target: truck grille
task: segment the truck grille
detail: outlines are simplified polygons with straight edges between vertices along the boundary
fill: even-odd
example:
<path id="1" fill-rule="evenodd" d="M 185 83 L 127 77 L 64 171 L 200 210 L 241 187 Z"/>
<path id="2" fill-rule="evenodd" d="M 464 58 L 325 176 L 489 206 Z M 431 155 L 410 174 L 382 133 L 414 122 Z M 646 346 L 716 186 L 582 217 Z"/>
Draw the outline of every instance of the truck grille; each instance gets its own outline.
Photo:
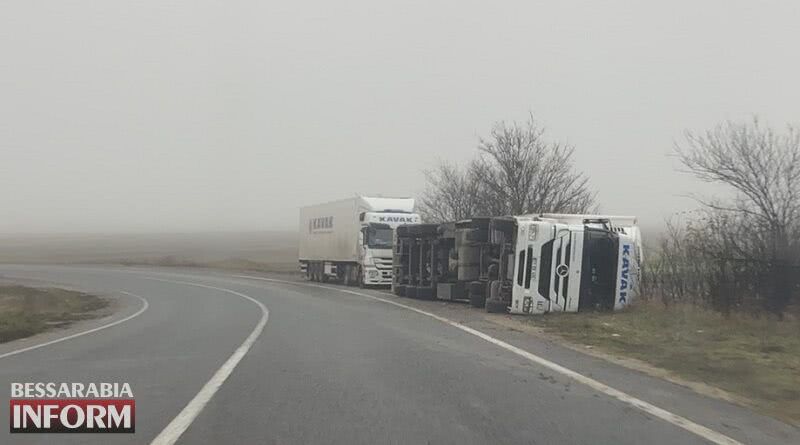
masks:
<path id="1" fill-rule="evenodd" d="M 387 258 L 373 258 L 376 268 L 380 270 L 387 270 L 391 271 L 393 263 L 393 261 L 391 258 L 385 259 Z"/>

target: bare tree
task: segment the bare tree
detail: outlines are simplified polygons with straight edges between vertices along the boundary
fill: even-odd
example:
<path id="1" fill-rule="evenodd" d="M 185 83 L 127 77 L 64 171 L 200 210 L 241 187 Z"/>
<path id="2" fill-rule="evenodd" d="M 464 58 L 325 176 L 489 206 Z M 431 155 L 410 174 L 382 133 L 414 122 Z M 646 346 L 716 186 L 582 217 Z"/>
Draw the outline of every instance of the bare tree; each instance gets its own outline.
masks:
<path id="1" fill-rule="evenodd" d="M 441 164 L 437 170 L 427 172 L 427 188 L 423 196 L 423 207 L 433 220 L 458 219 L 466 216 L 520 214 L 548 212 L 583 213 L 593 210 L 596 194 L 589 190 L 587 177 L 582 173 L 575 171 L 572 160 L 573 147 L 545 139 L 545 129 L 531 117 L 525 124 L 499 122 L 494 125 L 490 137 L 480 139 L 477 157 L 463 170 L 449 164 Z"/>
<path id="2" fill-rule="evenodd" d="M 425 171 L 427 186 L 420 199 L 419 210 L 425 222 L 434 222 L 455 221 L 467 218 L 474 215 L 478 211 L 479 201 L 478 184 L 471 169 L 464 169 L 452 163 L 440 162 L 435 169 Z"/>
<path id="3" fill-rule="evenodd" d="M 679 158 L 692 174 L 705 181 L 723 183 L 735 189 L 740 195 L 736 201 L 727 206 L 705 202 L 707 206 L 751 215 L 777 234 L 783 240 L 794 234 L 800 213 L 800 134 L 795 127 L 789 126 L 786 133 L 780 134 L 769 128 L 762 127 L 756 117 L 751 122 L 745 123 L 728 122 L 702 134 L 687 133 L 685 146 L 676 149 Z"/>
<path id="4" fill-rule="evenodd" d="M 531 117 L 525 124 L 497 122 L 492 130 L 490 139 L 480 139 L 478 160 L 474 163 L 477 176 L 492 200 L 504 204 L 506 213 L 517 214 L 548 212 L 581 213 L 587 212 L 594 206 L 595 194 L 589 190 L 587 177 L 582 173 L 574 171 L 572 159 L 574 147 L 545 139 L 545 129 Z"/>
<path id="5" fill-rule="evenodd" d="M 727 201 L 698 199 L 706 208 L 695 244 L 708 257 L 740 267 L 747 265 L 745 275 L 751 274 L 768 284 L 765 301 L 769 310 L 781 314 L 796 289 L 790 278 L 797 274 L 800 251 L 800 133 L 790 125 L 784 134 L 765 127 L 755 117 L 752 121 L 742 123 L 728 122 L 704 133 L 687 132 L 685 145 L 675 147 L 678 158 L 690 173 L 702 180 L 727 185 L 734 191 L 736 197 Z"/>

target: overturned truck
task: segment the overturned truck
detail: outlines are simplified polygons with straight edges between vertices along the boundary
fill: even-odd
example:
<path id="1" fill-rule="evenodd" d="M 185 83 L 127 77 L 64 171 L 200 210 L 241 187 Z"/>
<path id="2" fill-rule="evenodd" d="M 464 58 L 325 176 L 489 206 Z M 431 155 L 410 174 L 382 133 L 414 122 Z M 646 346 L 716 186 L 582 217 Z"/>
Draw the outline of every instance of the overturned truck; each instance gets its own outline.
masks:
<path id="1" fill-rule="evenodd" d="M 393 282 L 393 290 L 398 295 L 414 298 L 456 300 L 469 300 L 473 305 L 484 307 L 488 277 L 486 273 L 490 259 L 489 228 L 490 218 L 475 218 L 452 223 L 403 225 L 398 227 L 394 246 L 393 265 L 396 278 Z"/>
<path id="2" fill-rule="evenodd" d="M 540 214 L 533 215 L 473 218 L 444 224 L 417 224 L 401 226 L 397 229 L 393 257 L 393 290 L 395 294 L 413 298 L 457 300 L 467 300 L 475 307 L 485 307 L 487 311 L 526 314 L 538 314 L 550 312 L 575 312 L 588 309 L 614 310 L 622 308 L 635 298 L 639 290 L 640 265 L 642 260 L 641 236 L 634 217 L 594 215 Z"/>

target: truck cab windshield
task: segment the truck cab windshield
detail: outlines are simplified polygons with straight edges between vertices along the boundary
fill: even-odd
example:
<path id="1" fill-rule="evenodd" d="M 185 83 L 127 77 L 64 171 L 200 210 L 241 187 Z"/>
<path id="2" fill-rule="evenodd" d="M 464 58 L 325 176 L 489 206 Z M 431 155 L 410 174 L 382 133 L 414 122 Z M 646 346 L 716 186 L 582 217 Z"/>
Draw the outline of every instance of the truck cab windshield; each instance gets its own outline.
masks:
<path id="1" fill-rule="evenodd" d="M 385 224 L 371 224 L 367 227 L 366 234 L 366 243 L 368 247 L 381 249 L 392 248 L 393 240 L 393 229 L 389 226 Z"/>

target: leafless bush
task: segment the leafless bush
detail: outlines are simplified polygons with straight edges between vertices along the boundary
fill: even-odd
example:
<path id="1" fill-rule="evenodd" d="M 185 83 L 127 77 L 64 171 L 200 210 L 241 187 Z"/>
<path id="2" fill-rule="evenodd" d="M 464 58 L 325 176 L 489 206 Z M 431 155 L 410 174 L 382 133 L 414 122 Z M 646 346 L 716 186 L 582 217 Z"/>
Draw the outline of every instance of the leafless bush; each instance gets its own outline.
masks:
<path id="1" fill-rule="evenodd" d="M 762 126 L 756 119 L 746 123 L 729 122 L 702 134 L 687 133 L 686 143 L 676 148 L 678 158 L 690 173 L 702 180 L 727 185 L 734 193 L 734 198 L 727 200 L 697 198 L 703 207 L 682 223 L 670 222 L 658 253 L 652 258 L 647 278 L 648 291 L 667 302 L 679 300 L 697 300 L 725 313 L 741 307 L 762 307 L 779 316 L 797 295 L 800 270 L 800 133 L 790 126 L 784 135 Z"/>
<path id="2" fill-rule="evenodd" d="M 705 304 L 703 299 L 707 292 L 706 278 L 709 274 L 705 263 L 695 253 L 690 245 L 689 233 L 693 229 L 682 219 L 671 219 L 666 222 L 666 230 L 662 237 L 659 241 L 655 253 L 650 253 L 647 257 L 648 261 L 643 270 L 644 274 L 643 281 L 645 288 L 645 296 L 658 298 L 666 305 L 677 302 L 687 302 L 695 304 Z"/>
<path id="3" fill-rule="evenodd" d="M 427 172 L 427 187 L 422 199 L 421 206 L 423 214 L 430 221 L 454 220 L 477 215 L 498 215 L 549 212 L 580 213 L 594 209 L 596 194 L 589 189 L 587 176 L 575 170 L 571 159 L 575 148 L 545 139 L 545 130 L 531 117 L 525 124 L 498 122 L 493 128 L 489 138 L 480 138 L 477 155 L 465 168 L 443 162 L 436 169 Z"/>
<path id="4" fill-rule="evenodd" d="M 677 303 L 688 303 L 699 306 L 709 307 L 724 313 L 747 308 L 751 310 L 763 307 L 767 292 L 764 263 L 745 260 L 732 255 L 725 243 L 734 229 L 743 226 L 731 223 L 730 227 L 724 226 L 724 231 L 719 230 L 721 221 L 729 221 L 731 214 L 716 211 L 700 210 L 685 218 L 675 218 L 667 221 L 667 229 L 654 252 L 650 255 L 644 269 L 645 294 L 652 298 L 657 298 L 666 305 Z"/>

